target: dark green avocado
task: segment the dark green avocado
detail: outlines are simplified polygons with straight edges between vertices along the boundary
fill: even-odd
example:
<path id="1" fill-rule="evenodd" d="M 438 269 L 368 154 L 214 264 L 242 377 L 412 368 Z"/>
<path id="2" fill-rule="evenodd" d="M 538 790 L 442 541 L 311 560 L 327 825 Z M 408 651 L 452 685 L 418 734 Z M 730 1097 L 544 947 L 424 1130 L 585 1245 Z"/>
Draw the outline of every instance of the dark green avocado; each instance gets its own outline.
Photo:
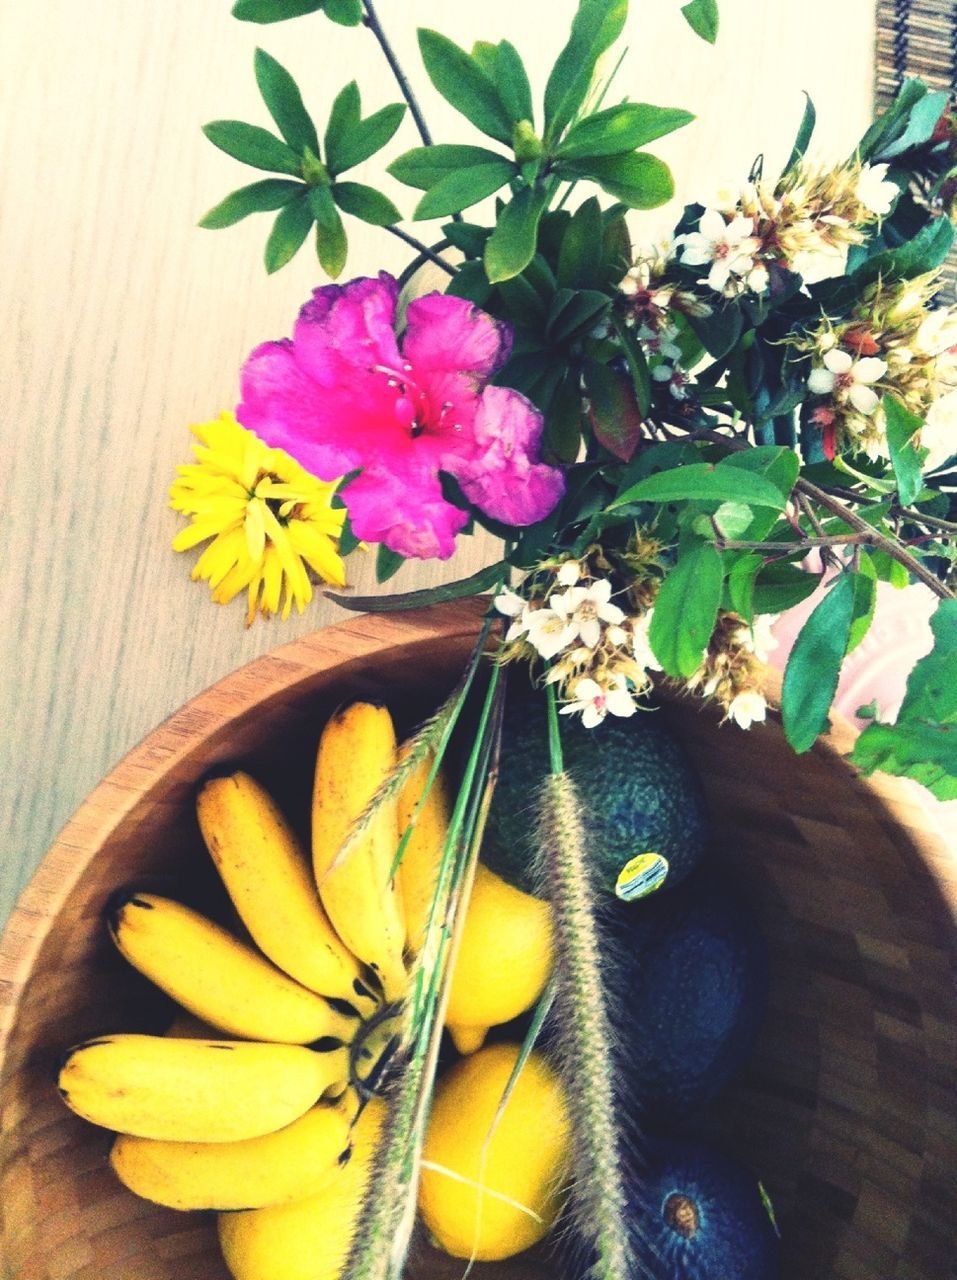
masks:
<path id="1" fill-rule="evenodd" d="M 644 1169 L 630 1190 L 629 1205 L 637 1255 L 654 1267 L 650 1272 L 642 1268 L 640 1275 L 654 1274 L 664 1280 L 777 1280 L 780 1274 L 779 1239 L 768 1200 L 754 1175 L 718 1150 L 699 1142 L 659 1138 L 649 1143 Z"/>
<path id="2" fill-rule="evenodd" d="M 617 1035 L 618 1067 L 636 1111 L 650 1121 L 681 1116 L 719 1093 L 739 1071 L 751 1053 L 768 1005 L 768 947 L 756 918 L 740 890 L 715 863 L 708 863 L 697 869 L 674 893 L 654 895 L 632 903 L 616 903 L 606 914 L 599 941 L 605 980 L 609 991 Z"/>
<path id="3" fill-rule="evenodd" d="M 594 729 L 584 729 L 576 716 L 561 716 L 561 739 L 565 765 L 576 782 L 584 807 L 583 817 L 597 886 L 614 896 L 616 881 L 625 864 L 640 854 L 654 852 L 667 859 L 668 869 L 662 888 L 677 885 L 697 863 L 704 852 L 708 830 L 705 800 L 699 779 L 679 742 L 669 733 L 657 711 L 647 709 L 623 720 L 610 716 Z M 540 890 L 532 870 L 535 858 L 533 835 L 537 793 L 550 768 L 545 694 L 517 676 L 509 680 L 498 782 L 492 801 L 482 851 L 483 861 L 505 880 L 529 893 Z"/>

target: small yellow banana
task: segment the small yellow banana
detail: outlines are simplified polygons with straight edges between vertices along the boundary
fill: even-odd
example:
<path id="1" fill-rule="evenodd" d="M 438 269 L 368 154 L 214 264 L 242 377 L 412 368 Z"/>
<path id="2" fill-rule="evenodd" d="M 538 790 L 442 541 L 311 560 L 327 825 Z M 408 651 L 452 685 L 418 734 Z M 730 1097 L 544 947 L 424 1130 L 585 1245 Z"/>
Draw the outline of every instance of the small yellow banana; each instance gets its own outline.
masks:
<path id="1" fill-rule="evenodd" d="M 301 1046 L 233 1041 L 194 1040 L 125 1034 L 89 1041 L 72 1049 L 59 1073 L 58 1086 L 67 1104 L 82 1117 L 105 1128 L 149 1138 L 190 1142 L 232 1142 L 272 1133 L 292 1123 L 308 1110 L 330 1089 L 340 1092 L 348 1076 L 348 1054 L 345 1048 L 321 1053 Z"/>
<path id="2" fill-rule="evenodd" d="M 398 845 L 397 805 L 394 798 L 381 805 L 364 834 L 339 862 L 337 856 L 349 829 L 396 764 L 396 740 L 388 709 L 360 701 L 337 711 L 325 727 L 319 745 L 313 794 L 312 825 L 314 871 L 322 902 L 339 935 L 352 952 L 376 973 L 388 1001 L 401 999 L 408 983 L 403 958 L 405 931 L 400 895 L 391 873 Z"/>
<path id="3" fill-rule="evenodd" d="M 505 1023 L 531 1007 L 545 989 L 553 964 L 553 935 L 551 909 L 547 902 L 519 891 L 479 862 L 470 898 L 453 973 L 445 1022 L 459 1053 L 469 1054 L 482 1047 L 488 1027 Z"/>
<path id="4" fill-rule="evenodd" d="M 320 1103 L 287 1126 L 271 1134 L 235 1142 L 200 1143 L 158 1140 L 120 1134 L 113 1146 L 109 1159 L 118 1177 L 132 1191 L 143 1198 L 179 1210 L 237 1210 L 283 1203 L 316 1193 L 336 1171 L 338 1161 L 350 1144 L 350 1118 L 346 1110 Z"/>
<path id="5" fill-rule="evenodd" d="M 236 1280 L 340 1280 L 363 1206 L 372 1162 L 386 1111 L 385 1104 L 375 1099 L 365 1107 L 355 1127 L 351 1157 L 325 1182 L 319 1193 L 291 1203 L 237 1213 L 221 1213 L 218 1220 L 220 1244 L 226 1263 Z"/>
<path id="6" fill-rule="evenodd" d="M 416 819 L 403 853 L 399 874 L 405 915 L 408 949 L 416 955 L 423 946 L 445 844 L 452 808 L 450 790 L 444 771 L 440 769 Z M 399 833 L 401 837 L 412 822 L 416 807 L 423 794 L 432 764 L 431 753 L 408 778 L 399 793 L 398 802 Z"/>
<path id="7" fill-rule="evenodd" d="M 255 1040 L 304 1045 L 331 1037 L 345 1042 L 351 1040 L 359 1023 L 280 971 L 250 947 L 198 913 L 169 899 L 148 893 L 131 893 L 115 900 L 109 915 L 110 931 L 121 953 L 143 974 L 194 1015 L 230 1035 Z"/>
<path id="8" fill-rule="evenodd" d="M 305 850 L 268 792 L 248 774 L 241 771 L 207 780 L 196 801 L 200 827 L 211 856 L 238 913 L 257 946 L 279 968 L 305 986 L 325 996 L 348 1000 L 367 1012 L 375 1008 L 375 999 L 363 984 L 361 966 L 336 933 L 318 897 Z"/>

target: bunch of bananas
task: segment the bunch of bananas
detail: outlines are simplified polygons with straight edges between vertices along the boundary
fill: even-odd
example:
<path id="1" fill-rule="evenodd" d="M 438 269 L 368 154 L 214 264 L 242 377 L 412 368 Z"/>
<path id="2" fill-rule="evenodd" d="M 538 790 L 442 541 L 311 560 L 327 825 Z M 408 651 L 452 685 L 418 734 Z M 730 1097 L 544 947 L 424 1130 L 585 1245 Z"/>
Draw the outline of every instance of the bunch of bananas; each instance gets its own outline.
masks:
<path id="1" fill-rule="evenodd" d="M 176 1209 L 218 1210 L 222 1253 L 237 1280 L 334 1280 L 341 1275 L 359 1218 L 386 1106 L 375 1095 L 401 1039 L 403 1002 L 426 932 L 450 819 L 451 791 L 441 771 L 426 793 L 431 761 L 425 760 L 380 802 L 356 839 L 353 825 L 398 765 L 394 726 L 386 708 L 361 701 L 336 711 L 320 737 L 312 801 L 312 862 L 270 795 L 244 771 L 209 779 L 196 802 L 200 829 L 249 942 L 170 898 L 139 891 L 116 894 L 107 913 L 111 935 L 124 957 L 191 1015 L 163 1036 L 116 1034 L 84 1042 L 67 1053 L 57 1080 L 65 1102 L 85 1119 L 118 1132 L 109 1158 L 118 1178 L 137 1195 Z M 535 1003 L 547 980 L 552 961 L 549 909 L 480 867 L 463 930 L 458 964 L 451 978 L 448 1027 L 463 1054 L 480 1048 L 488 1027 L 509 1020 Z M 399 839 L 410 827 L 397 871 Z"/>

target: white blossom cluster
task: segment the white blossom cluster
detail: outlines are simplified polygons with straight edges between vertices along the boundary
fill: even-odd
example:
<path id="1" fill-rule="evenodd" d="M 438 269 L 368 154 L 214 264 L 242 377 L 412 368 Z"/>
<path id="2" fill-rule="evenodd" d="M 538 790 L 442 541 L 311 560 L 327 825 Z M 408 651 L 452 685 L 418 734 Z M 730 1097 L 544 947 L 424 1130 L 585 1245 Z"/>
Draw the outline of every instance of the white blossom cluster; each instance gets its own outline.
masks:
<path id="1" fill-rule="evenodd" d="M 563 703 L 561 715 L 579 714 L 586 729 L 598 726 L 608 714 L 625 718 L 634 714 L 652 682 L 651 673 L 662 669 L 648 641 L 654 607 L 630 614 L 613 602 L 613 583 L 607 578 L 591 577 L 577 560 L 562 563 L 554 573 L 554 585 L 532 600 L 506 587 L 495 598 L 496 611 L 511 620 L 504 639 L 505 654 L 536 656 L 546 664 L 545 683 L 556 685 Z M 701 666 L 683 685 L 686 690 L 719 700 L 728 718 L 744 729 L 766 718 L 766 702 L 755 681 L 755 667 L 777 643 L 771 632 L 772 615 L 759 616 L 749 627 L 734 615 L 725 615 L 710 647 L 703 652 Z"/>

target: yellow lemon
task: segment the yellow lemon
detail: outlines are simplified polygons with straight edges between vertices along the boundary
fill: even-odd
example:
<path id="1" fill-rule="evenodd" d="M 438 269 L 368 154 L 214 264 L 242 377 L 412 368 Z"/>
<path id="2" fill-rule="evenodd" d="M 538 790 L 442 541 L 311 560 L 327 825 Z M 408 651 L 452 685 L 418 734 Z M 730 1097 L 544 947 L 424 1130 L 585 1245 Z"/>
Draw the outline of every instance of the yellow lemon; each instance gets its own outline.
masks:
<path id="1" fill-rule="evenodd" d="M 553 945 L 551 909 L 548 903 L 514 888 L 482 864 L 478 865 L 452 980 L 445 1022 L 459 1052 L 467 1055 L 482 1046 L 488 1027 L 506 1023 L 532 1006 L 544 990 L 553 966 Z"/>
<path id="2" fill-rule="evenodd" d="M 351 1157 L 337 1167 L 320 1192 L 292 1202 L 263 1208 L 218 1215 L 220 1245 L 227 1265 L 235 1280 L 339 1280 L 359 1221 L 376 1148 L 386 1111 L 385 1104 L 375 1098 L 365 1107 L 355 1127 Z"/>
<path id="3" fill-rule="evenodd" d="M 424 1223 L 440 1247 L 454 1256 L 485 1261 L 502 1260 L 530 1247 L 545 1235 L 558 1215 L 569 1176 L 571 1155 L 571 1126 L 565 1096 L 557 1076 L 541 1054 L 532 1050 L 499 1117 L 495 1118 L 521 1048 L 514 1044 L 498 1044 L 486 1047 L 456 1064 L 437 1084 L 425 1143 L 418 1204 Z"/>

